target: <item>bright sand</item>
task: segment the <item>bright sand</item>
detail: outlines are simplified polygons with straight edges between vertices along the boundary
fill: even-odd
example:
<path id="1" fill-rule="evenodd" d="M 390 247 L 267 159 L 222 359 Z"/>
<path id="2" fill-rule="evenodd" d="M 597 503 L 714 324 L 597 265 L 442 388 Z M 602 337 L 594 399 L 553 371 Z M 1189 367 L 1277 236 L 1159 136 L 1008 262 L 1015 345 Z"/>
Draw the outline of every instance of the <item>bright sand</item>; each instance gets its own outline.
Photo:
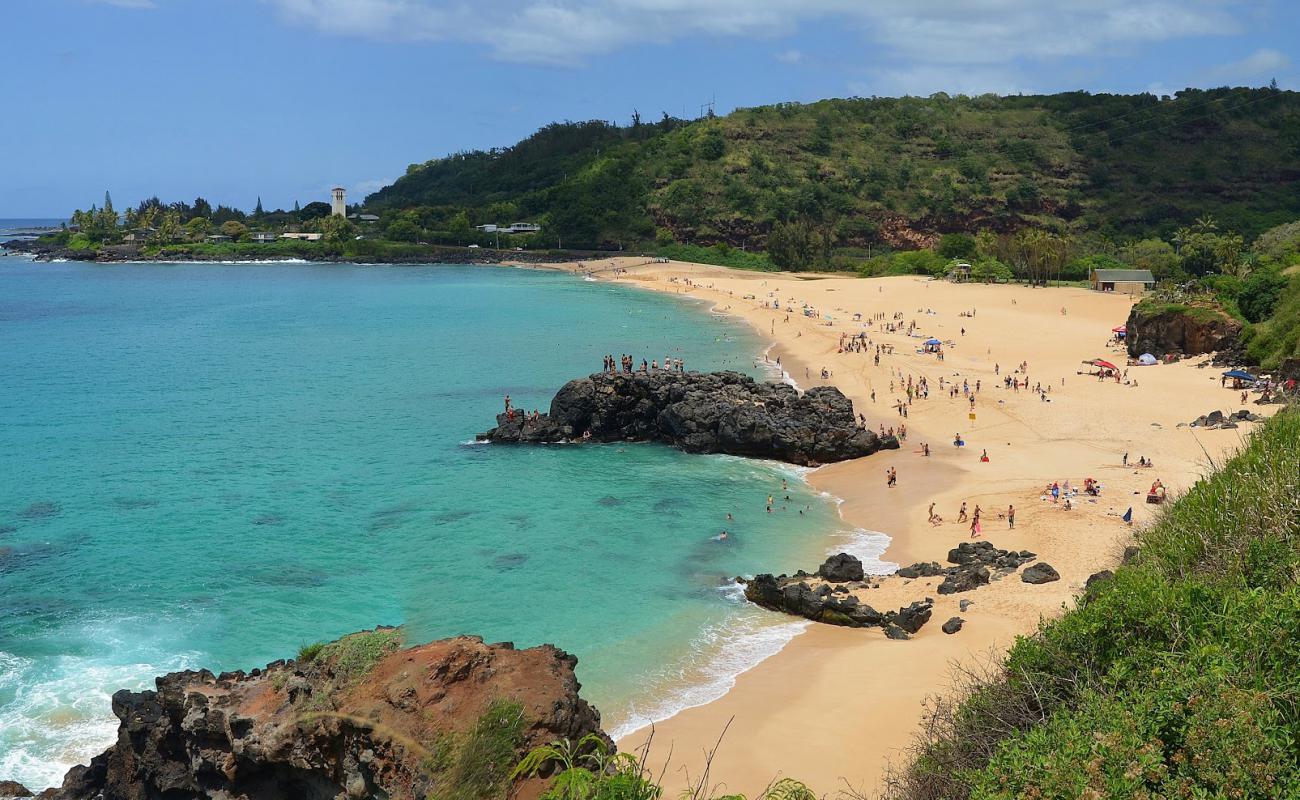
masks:
<path id="1" fill-rule="evenodd" d="M 1176 427 L 1214 409 L 1241 409 L 1239 392 L 1219 387 L 1219 370 L 1199 366 L 1201 357 L 1170 365 L 1127 368 L 1131 386 L 1077 374 L 1083 360 L 1100 357 L 1123 366 L 1123 350 L 1110 344 L 1111 329 L 1124 323 L 1134 298 L 1079 289 L 957 284 L 914 277 L 867 279 L 747 272 L 708 266 L 625 258 L 565 267 L 653 289 L 712 300 L 717 311 L 739 315 L 774 342 L 771 351 L 802 389 L 829 382 L 850 397 L 872 430 L 907 423 L 908 435 L 902 449 L 819 469 L 808 477 L 815 487 L 842 498 L 845 521 L 893 537 L 884 559 L 903 564 L 931 560 L 945 563 L 948 549 L 969 538 L 969 525 L 955 523 L 960 503 L 983 506 L 983 537 L 1002 549 L 1029 549 L 1060 572 L 1062 580 L 1044 585 L 1027 585 L 1013 575 L 971 592 L 942 596 L 934 590 L 940 579 L 891 580 L 868 596 L 874 607 L 885 611 L 927 596 L 936 599 L 932 620 L 910 641 L 888 641 L 879 630 L 813 625 L 774 657 L 738 677 L 733 689 L 717 701 L 681 712 L 654 726 L 650 761 L 673 792 L 699 777 L 709 751 L 730 723 L 712 764 L 709 785 L 754 797 L 777 777 L 797 777 L 822 796 L 851 787 L 874 795 L 889 760 L 900 765 L 921 721 L 925 699 L 950 690 L 957 665 L 988 664 L 1040 623 L 1070 606 L 1090 574 L 1117 565 L 1131 532 L 1118 516 L 1131 506 L 1139 527 L 1153 516 L 1144 495 L 1157 477 L 1176 495 L 1239 445 L 1250 423 L 1235 431 Z M 1072 512 L 1043 499 L 1043 488 L 1055 480 L 1081 489 L 1085 476 L 1100 480 L 1105 490 L 1095 503 L 1081 498 Z M 866 330 L 873 343 L 895 345 L 875 368 L 870 353 L 836 353 L 841 334 Z M 908 375 L 929 378 L 930 398 L 912 403 L 906 421 L 895 411 Z M 1031 391 L 1005 389 L 1000 378 L 1027 361 L 1029 383 L 1051 385 L 1050 403 Z M 852 320 L 879 312 L 916 322 L 919 339 Z M 938 388 L 938 378 L 981 383 L 972 423 L 968 401 Z M 952 343 L 943 362 L 916 351 L 930 335 Z M 648 727 L 619 741 L 620 750 L 636 749 L 652 734 Z M 1153 470 L 1121 466 L 1123 453 L 1153 459 Z M 955 636 L 940 632 L 942 622 L 959 614 L 967 623 Z M 885 469 L 897 468 L 899 487 L 886 489 Z M 933 527 L 926 519 L 930 501 L 945 523 Z M 1016 529 L 998 516 L 1015 504 Z M 833 321 L 803 315 L 804 302 Z M 965 613 L 957 609 L 961 598 L 975 602 Z M 959 431 L 967 444 L 961 449 L 951 443 Z M 931 458 L 918 454 L 923 441 L 931 446 Z M 761 307 L 779 297 L 780 311 Z"/>

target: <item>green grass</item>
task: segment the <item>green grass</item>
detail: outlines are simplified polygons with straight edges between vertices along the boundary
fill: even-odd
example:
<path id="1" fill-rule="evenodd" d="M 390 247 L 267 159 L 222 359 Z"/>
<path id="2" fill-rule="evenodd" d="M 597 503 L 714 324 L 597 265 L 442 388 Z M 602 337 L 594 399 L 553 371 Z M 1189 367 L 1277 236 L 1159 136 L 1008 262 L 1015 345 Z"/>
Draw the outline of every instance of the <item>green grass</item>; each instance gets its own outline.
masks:
<path id="1" fill-rule="evenodd" d="M 936 703 L 911 765 L 892 776 L 890 798 L 1015 798 L 1020 797 L 1271 798 L 1300 796 L 1300 668 L 1300 486 L 1300 411 L 1280 413 L 1251 437 L 1244 451 L 1171 504 L 1156 523 L 1137 535 L 1141 556 L 1082 598 L 1077 607 L 1016 644 L 1000 667 L 968 682 L 958 702 Z"/>
<path id="2" fill-rule="evenodd" d="M 431 744 L 422 765 L 425 772 L 432 777 L 437 788 L 428 795 L 428 800 L 495 800 L 505 797 L 512 778 L 512 770 L 517 760 L 517 750 L 522 742 L 527 725 L 521 703 L 497 698 L 476 721 L 473 728 L 463 735 L 439 735 Z"/>
<path id="3" fill-rule="evenodd" d="M 304 644 L 299 649 L 297 657 L 297 661 L 305 664 L 310 664 L 316 660 L 327 645 L 323 642 L 317 642 L 309 644 Z"/>
<path id="4" fill-rule="evenodd" d="M 374 630 L 354 633 L 322 646 L 316 651 L 315 659 L 330 665 L 339 684 L 345 684 L 359 679 L 368 673 L 379 660 L 403 646 L 403 631 L 399 628 L 379 628 Z"/>

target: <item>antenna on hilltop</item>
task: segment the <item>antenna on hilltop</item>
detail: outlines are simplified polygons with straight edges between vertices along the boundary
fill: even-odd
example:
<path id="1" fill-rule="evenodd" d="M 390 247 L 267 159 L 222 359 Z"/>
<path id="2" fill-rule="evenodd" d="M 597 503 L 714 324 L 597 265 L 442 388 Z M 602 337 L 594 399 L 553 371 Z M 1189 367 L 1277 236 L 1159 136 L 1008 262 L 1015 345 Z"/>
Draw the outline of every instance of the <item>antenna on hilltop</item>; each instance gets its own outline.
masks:
<path id="1" fill-rule="evenodd" d="M 700 117 L 704 117 L 713 118 L 715 115 L 715 110 L 716 94 L 714 94 L 708 102 L 700 104 Z"/>

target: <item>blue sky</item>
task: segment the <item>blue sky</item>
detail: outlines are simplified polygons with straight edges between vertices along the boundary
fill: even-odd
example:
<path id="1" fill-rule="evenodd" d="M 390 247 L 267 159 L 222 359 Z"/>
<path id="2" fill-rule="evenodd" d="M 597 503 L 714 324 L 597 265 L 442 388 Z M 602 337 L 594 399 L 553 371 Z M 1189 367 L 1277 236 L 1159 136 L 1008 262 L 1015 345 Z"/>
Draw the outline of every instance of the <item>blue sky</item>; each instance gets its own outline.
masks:
<path id="1" fill-rule="evenodd" d="M 5 0 L 0 5 L 0 154 L 0 217 L 62 216 L 99 200 L 108 188 L 120 207 L 156 193 L 165 200 L 204 198 L 249 209 L 260 194 L 267 209 L 326 199 L 330 185 L 343 184 L 353 201 L 402 174 L 407 165 L 461 150 L 509 145 L 551 120 L 600 118 L 626 122 L 633 112 L 694 116 L 713 97 L 720 113 L 737 106 L 849 96 L 1075 90 L 1170 93 L 1187 86 L 1264 85 L 1273 77 L 1285 88 L 1300 89 L 1300 15 L 1290 0 L 799 0 Z"/>

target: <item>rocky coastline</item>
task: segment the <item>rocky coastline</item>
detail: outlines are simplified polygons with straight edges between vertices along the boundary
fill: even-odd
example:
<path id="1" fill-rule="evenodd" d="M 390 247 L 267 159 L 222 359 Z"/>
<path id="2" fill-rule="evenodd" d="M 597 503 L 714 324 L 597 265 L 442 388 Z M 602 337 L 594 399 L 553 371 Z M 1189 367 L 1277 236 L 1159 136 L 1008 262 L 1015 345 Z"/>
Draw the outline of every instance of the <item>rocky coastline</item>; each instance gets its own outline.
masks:
<path id="1" fill-rule="evenodd" d="M 934 601 L 928 596 L 896 610 L 880 612 L 869 604 L 870 592 L 891 581 L 938 577 L 944 578 L 935 591 L 942 595 L 969 592 L 1003 578 L 1037 559 L 1033 552 L 1001 550 L 987 541 L 961 543 L 949 551 L 947 559 L 952 566 L 943 566 L 936 562 L 920 562 L 899 569 L 892 575 L 868 575 L 857 557 L 843 553 L 830 556 L 814 574 L 801 570 L 792 575 L 759 574 L 752 578 L 736 578 L 749 601 L 763 608 L 805 618 L 817 622 L 854 628 L 879 627 L 890 639 L 906 639 L 918 632 L 931 618 Z M 1060 576 L 1049 564 L 1039 562 L 1020 572 L 1022 582 L 1038 584 L 1059 580 Z M 964 621 L 955 617 L 944 624 L 944 633 L 957 633 Z M 963 600 L 960 607 L 964 610 L 968 603 Z"/>
<path id="2" fill-rule="evenodd" d="M 690 453 L 718 453 L 770 459 L 811 466 L 863 457 L 884 449 L 898 449 L 896 438 L 879 436 L 858 426 L 851 401 L 834 387 L 817 387 L 801 393 L 787 384 L 763 383 L 736 372 L 686 372 L 651 370 L 644 372 L 599 373 L 567 382 L 552 399 L 549 412 L 533 415 L 516 410 L 497 415 L 495 427 L 477 436 L 478 440 L 495 443 L 526 444 L 641 441 L 661 442 Z"/>
<path id="3" fill-rule="evenodd" d="M 115 692 L 111 708 L 120 721 L 116 743 L 85 765 L 70 769 L 61 786 L 40 792 L 43 800 L 139 800 L 165 797 L 174 800 L 357 800 L 374 797 L 452 797 L 466 787 L 512 793 L 512 797 L 537 798 L 547 783 L 545 777 L 514 780 L 510 771 L 532 748 L 558 740 L 578 741 L 591 734 L 614 747 L 601 729 L 599 712 L 580 697 L 574 669 L 578 659 L 548 644 L 518 651 L 510 643 L 486 644 L 478 637 L 458 637 L 402 649 L 399 628 L 379 628 L 350 635 L 332 643 L 305 648 L 297 660 L 278 661 L 248 672 L 183 671 L 156 678 L 156 690 Z M 24 786 L 0 781 L 0 796 L 31 796 Z"/>

